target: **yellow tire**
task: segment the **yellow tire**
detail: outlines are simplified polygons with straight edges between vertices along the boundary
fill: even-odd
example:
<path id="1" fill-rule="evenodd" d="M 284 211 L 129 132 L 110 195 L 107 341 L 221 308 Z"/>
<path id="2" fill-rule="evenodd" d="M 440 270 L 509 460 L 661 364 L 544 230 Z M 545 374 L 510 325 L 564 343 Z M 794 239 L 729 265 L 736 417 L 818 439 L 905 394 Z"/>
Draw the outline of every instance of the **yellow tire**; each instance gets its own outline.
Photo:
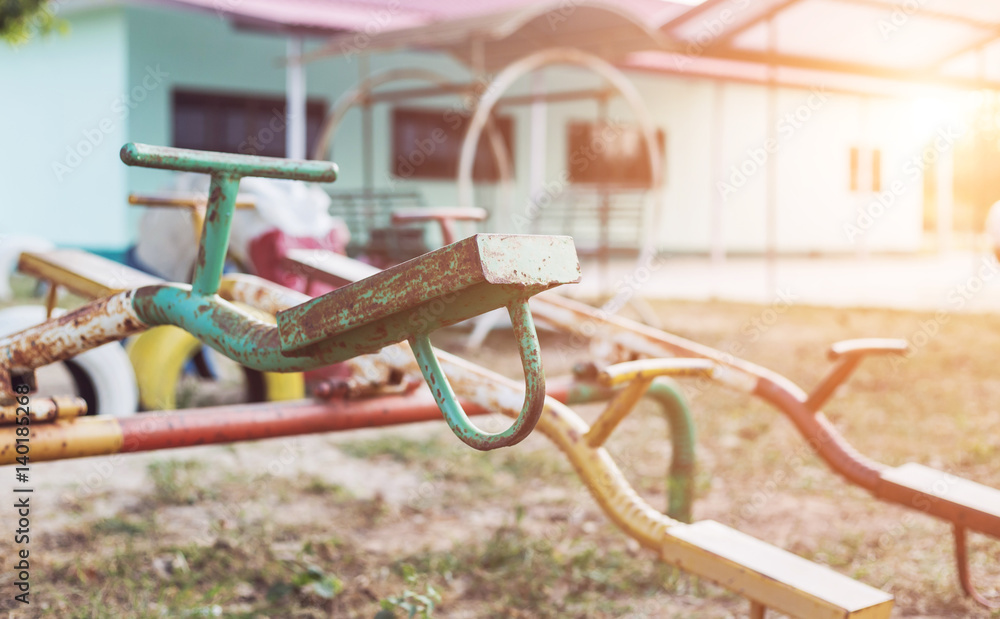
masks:
<path id="1" fill-rule="evenodd" d="M 183 330 L 172 326 L 164 326 L 151 329 L 130 340 L 127 345 L 128 355 L 134 369 L 138 385 L 140 402 L 144 410 L 174 410 L 177 406 L 178 386 L 186 364 L 203 349 L 199 340 Z M 305 396 L 304 378 L 301 373 L 265 373 L 243 367 L 248 387 L 248 400 L 253 401 L 277 401 L 299 399 Z"/>

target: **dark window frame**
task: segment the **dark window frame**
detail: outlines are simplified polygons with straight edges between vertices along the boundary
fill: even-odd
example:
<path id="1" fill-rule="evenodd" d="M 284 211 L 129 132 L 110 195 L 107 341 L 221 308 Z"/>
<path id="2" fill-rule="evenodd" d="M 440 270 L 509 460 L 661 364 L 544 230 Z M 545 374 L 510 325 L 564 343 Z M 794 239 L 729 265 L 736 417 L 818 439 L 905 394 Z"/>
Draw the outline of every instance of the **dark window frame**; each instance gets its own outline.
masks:
<path id="1" fill-rule="evenodd" d="M 262 156 L 285 157 L 286 99 L 282 96 L 240 91 L 216 91 L 182 88 L 174 88 L 171 94 L 171 142 L 175 147 Z M 306 103 L 307 153 L 311 153 L 327 111 L 327 102 L 321 98 L 309 98 Z M 190 113 L 194 122 L 199 114 L 202 127 L 185 126 L 182 117 Z M 241 115 L 243 127 L 232 132 L 233 123 L 239 124 Z"/>
<path id="2" fill-rule="evenodd" d="M 466 133 L 470 116 L 454 109 L 418 107 L 393 107 L 391 122 L 392 138 L 390 168 L 394 177 L 403 179 L 442 180 L 454 181 L 457 176 L 461 146 Z M 484 131 L 480 136 L 473 168 L 473 180 L 477 182 L 496 182 L 500 180 L 499 168 L 490 145 L 488 132 Z M 511 166 L 511 175 L 515 176 L 516 158 L 514 145 L 515 119 L 510 115 L 496 115 L 494 121 L 506 146 Z"/>
<path id="3" fill-rule="evenodd" d="M 574 185 L 588 187 L 619 187 L 624 189 L 647 188 L 652 187 L 652 172 L 643 135 L 638 125 L 616 125 L 610 121 L 569 120 L 566 125 L 566 166 L 569 182 Z M 640 144 L 636 157 L 616 162 L 608 162 L 608 142 L 613 146 L 618 137 L 626 131 L 637 135 Z M 655 128 L 661 168 L 666 178 L 667 156 L 667 133 L 662 127 Z M 607 141 L 599 136 L 608 128 L 616 135 Z M 596 142 L 601 142 L 602 148 L 598 150 Z"/>

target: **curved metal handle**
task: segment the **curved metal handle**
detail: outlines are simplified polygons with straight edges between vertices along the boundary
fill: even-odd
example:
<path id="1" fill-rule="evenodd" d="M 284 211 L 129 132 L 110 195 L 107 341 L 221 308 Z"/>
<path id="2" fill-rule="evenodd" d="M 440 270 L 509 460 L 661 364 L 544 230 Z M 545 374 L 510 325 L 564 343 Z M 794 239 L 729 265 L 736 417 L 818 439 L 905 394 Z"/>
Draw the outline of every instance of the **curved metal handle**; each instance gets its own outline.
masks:
<path id="1" fill-rule="evenodd" d="M 539 342 L 526 298 L 507 305 L 517 341 L 525 378 L 525 400 L 516 421 L 507 429 L 498 433 L 485 433 L 472 423 L 460 404 L 439 364 L 427 334 L 422 334 L 409 339 L 412 349 L 425 380 L 430 388 L 449 426 L 458 438 L 468 445 L 478 450 L 486 451 L 519 443 L 531 433 L 542 413 L 545 399 L 545 381 L 541 363 Z"/>
<path id="2" fill-rule="evenodd" d="M 126 165 L 169 170 L 211 174 L 211 181 L 199 242 L 199 249 L 192 281 L 192 292 L 205 298 L 215 294 L 218 290 L 228 249 L 234 211 L 241 177 L 248 176 L 318 182 L 334 182 L 337 176 L 337 165 L 331 162 L 294 160 L 193 150 L 133 143 L 127 143 L 121 148 L 120 158 Z"/>
<path id="3" fill-rule="evenodd" d="M 903 354 L 907 352 L 909 345 L 906 339 L 890 338 L 860 338 L 836 342 L 828 349 L 827 356 L 832 361 L 836 361 L 848 356 L 854 356 L 859 357 L 872 354 Z"/>
<path id="4" fill-rule="evenodd" d="M 854 371 L 858 365 L 866 356 L 875 354 L 886 355 L 892 354 L 903 355 L 908 349 L 908 342 L 902 339 L 880 338 L 860 338 L 862 339 L 843 340 L 832 345 L 827 354 L 828 358 L 836 363 L 807 397 L 805 405 L 810 411 L 817 411 L 826 403 L 836 390 Z"/>
<path id="5" fill-rule="evenodd" d="M 626 385 L 608 405 L 586 434 L 584 440 L 593 448 L 601 447 L 620 422 L 630 413 L 658 376 L 712 376 L 716 365 L 712 360 L 700 358 L 670 358 L 645 359 L 617 364 L 606 368 L 598 374 L 597 381 L 608 387 Z"/>

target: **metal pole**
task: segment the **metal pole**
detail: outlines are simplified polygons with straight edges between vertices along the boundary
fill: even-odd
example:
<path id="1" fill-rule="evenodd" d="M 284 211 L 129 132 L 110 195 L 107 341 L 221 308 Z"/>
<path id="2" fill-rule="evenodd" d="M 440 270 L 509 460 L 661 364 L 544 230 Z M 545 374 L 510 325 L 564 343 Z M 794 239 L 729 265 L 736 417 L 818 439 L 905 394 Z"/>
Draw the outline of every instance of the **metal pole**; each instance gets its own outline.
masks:
<path id="1" fill-rule="evenodd" d="M 364 215 L 364 230 L 363 235 L 366 245 L 371 239 L 373 230 L 377 227 L 376 216 L 376 205 L 372 195 L 374 191 L 373 175 L 374 171 L 372 102 L 366 94 L 361 103 L 361 131 L 362 135 L 361 154 L 362 182 L 362 198 L 359 205 Z M 359 83 L 364 83 L 370 78 L 370 61 L 368 53 L 362 53 L 359 59 Z"/>
<path id="2" fill-rule="evenodd" d="M 610 188 L 605 184 L 599 184 L 598 189 L 598 239 L 597 258 L 601 275 L 600 278 L 602 290 L 612 290 L 612 285 L 610 274 L 610 236 L 609 232 L 610 220 Z M 607 123 L 608 117 L 608 100 L 604 97 L 597 99 L 597 114 L 599 127 Z"/>
<path id="3" fill-rule="evenodd" d="M 765 240 L 766 250 L 765 299 L 771 299 L 777 290 L 776 256 L 777 250 L 777 151 L 768 157 L 766 168 L 766 219 Z M 778 93 L 776 83 L 776 67 L 772 60 L 776 50 L 776 29 L 773 18 L 767 20 L 769 61 L 768 68 L 767 117 L 767 139 L 773 143 L 777 142 L 776 126 L 778 114 Z"/>
<path id="4" fill-rule="evenodd" d="M 713 84 L 713 115 L 711 145 L 711 160 L 714 179 L 712 183 L 711 242 L 710 252 L 712 264 L 719 265 L 725 263 L 724 218 L 724 200 L 717 188 L 725 181 L 724 162 L 724 84 L 720 79 Z"/>
<path id="5" fill-rule="evenodd" d="M 364 194 L 369 196 L 373 190 L 373 131 L 372 108 L 370 100 L 366 97 L 362 104 L 362 183 Z M 369 77 L 370 71 L 369 54 L 362 54 L 359 60 L 359 82 L 363 83 Z M 373 225 L 371 207 L 369 209 L 369 230 Z"/>
<path id="6" fill-rule="evenodd" d="M 291 37 L 287 43 L 287 52 L 289 59 L 286 69 L 286 157 L 294 159 L 306 159 L 306 83 L 305 68 L 301 61 L 301 56 L 303 52 L 303 40 L 299 37 Z"/>
<path id="7" fill-rule="evenodd" d="M 533 223 L 537 223 L 537 219 L 541 214 L 537 212 L 544 188 L 546 177 L 547 149 L 547 105 L 545 97 L 545 74 L 543 69 L 531 74 L 531 87 L 533 98 L 530 108 L 530 142 L 529 165 L 529 199 L 532 203 Z"/>
<path id="8" fill-rule="evenodd" d="M 935 166 L 936 188 L 939 252 L 949 252 L 953 246 L 953 221 L 954 217 L 953 198 L 953 154 L 950 148 L 939 154 Z"/>
<path id="9" fill-rule="evenodd" d="M 870 132 L 869 126 L 870 98 L 863 95 L 860 100 L 860 110 L 859 119 L 860 129 L 857 166 L 857 183 L 858 187 L 857 196 L 860 209 L 865 210 L 871 201 L 875 199 L 873 169 L 873 141 L 868 139 Z M 869 256 L 869 245 L 868 234 L 873 230 L 869 230 L 859 236 L 857 247 L 857 260 L 867 260 Z"/>

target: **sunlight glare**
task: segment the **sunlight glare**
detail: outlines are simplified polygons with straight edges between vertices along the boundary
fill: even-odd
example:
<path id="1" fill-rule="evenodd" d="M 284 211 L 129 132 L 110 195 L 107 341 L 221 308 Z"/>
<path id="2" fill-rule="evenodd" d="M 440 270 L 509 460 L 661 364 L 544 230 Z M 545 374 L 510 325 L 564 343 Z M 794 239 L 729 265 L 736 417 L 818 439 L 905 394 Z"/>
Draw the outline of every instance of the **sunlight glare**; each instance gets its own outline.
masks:
<path id="1" fill-rule="evenodd" d="M 911 121 L 914 128 L 921 133 L 932 134 L 937 130 L 948 125 L 958 125 L 965 126 L 971 119 L 982 103 L 982 93 L 977 91 L 952 91 L 948 90 L 930 93 L 916 97 L 911 100 Z"/>

